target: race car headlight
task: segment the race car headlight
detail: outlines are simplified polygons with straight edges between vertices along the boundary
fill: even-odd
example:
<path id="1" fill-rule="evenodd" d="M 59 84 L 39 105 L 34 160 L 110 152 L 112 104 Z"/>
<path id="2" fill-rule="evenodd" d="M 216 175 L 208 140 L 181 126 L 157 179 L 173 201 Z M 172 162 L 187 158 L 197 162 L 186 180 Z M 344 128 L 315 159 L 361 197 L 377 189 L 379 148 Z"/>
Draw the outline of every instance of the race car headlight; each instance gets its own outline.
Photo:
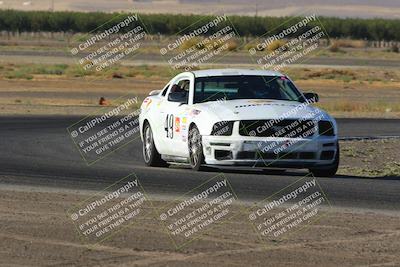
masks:
<path id="1" fill-rule="evenodd" d="M 222 136 L 228 136 L 232 135 L 232 133 L 234 121 L 220 121 L 222 122 L 218 122 L 213 125 L 211 135 Z"/>
<path id="2" fill-rule="evenodd" d="M 318 124 L 319 131 L 319 135 L 328 136 L 334 136 L 334 131 L 333 124 L 329 121 L 319 121 Z"/>

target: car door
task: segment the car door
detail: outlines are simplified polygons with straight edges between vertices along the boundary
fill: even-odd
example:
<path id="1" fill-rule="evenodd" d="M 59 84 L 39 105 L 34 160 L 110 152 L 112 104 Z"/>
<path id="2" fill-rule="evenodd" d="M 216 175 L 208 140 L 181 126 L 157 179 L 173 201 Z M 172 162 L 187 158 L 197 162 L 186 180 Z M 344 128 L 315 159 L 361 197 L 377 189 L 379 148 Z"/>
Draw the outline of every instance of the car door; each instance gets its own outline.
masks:
<path id="1" fill-rule="evenodd" d="M 187 141 L 188 121 L 186 116 L 188 109 L 188 105 L 190 88 L 193 87 L 193 80 L 190 75 L 180 75 L 175 79 L 173 80 L 160 108 L 160 126 L 162 123 L 164 132 L 161 135 L 163 149 L 160 153 L 173 156 L 186 157 L 188 156 Z M 178 92 L 182 93 L 182 96 L 186 95 L 186 97 L 178 100 L 171 97 Z"/>

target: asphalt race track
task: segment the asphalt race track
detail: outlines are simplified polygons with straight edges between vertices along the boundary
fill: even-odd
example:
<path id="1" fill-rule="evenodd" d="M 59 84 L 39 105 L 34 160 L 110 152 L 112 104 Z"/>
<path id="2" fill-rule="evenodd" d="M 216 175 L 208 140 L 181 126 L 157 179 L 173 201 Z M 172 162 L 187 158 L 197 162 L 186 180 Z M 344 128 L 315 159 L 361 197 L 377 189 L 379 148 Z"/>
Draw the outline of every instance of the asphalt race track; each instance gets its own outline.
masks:
<path id="1" fill-rule="evenodd" d="M 210 178 L 218 174 L 222 170 L 217 170 L 209 172 L 195 172 L 181 167 L 159 168 L 149 168 L 145 166 L 142 160 L 140 140 L 135 141 L 122 148 L 106 158 L 90 166 L 83 161 L 67 133 L 66 128 L 80 119 L 80 117 L 36 117 L 0 117 L 0 186 L 24 185 L 29 186 L 45 186 L 51 188 L 60 188 L 92 190 L 101 190 L 116 181 L 133 172 L 137 175 L 145 190 L 153 196 L 170 197 L 183 194 Z M 333 178 L 317 178 L 332 205 L 345 207 L 373 209 L 400 210 L 400 177 L 369 179 L 361 177 L 337 176 Z M 265 174 L 254 170 L 223 170 L 224 174 L 230 181 L 240 200 L 249 201 L 260 200 L 274 193 L 305 175 L 306 171 L 294 171 L 288 172 L 284 175 Z M 371 136 L 398 135 L 400 131 L 400 120 L 360 119 L 338 119 L 340 136 Z"/>
<path id="2" fill-rule="evenodd" d="M 398 61 L 389 59 L 347 58 L 317 57 L 310 57 L 309 59 L 298 64 L 310 67 L 315 67 L 326 66 L 343 68 L 344 67 L 365 67 L 378 66 L 388 68 L 398 68 Z M 71 63 L 75 63 L 75 59 L 70 56 L 71 55 L 64 51 L 2 51 L 2 61 L 14 62 L 17 58 L 18 62 L 48 62 Z M 139 54 L 135 56 L 133 60 L 126 59 L 121 61 L 128 65 L 140 65 L 145 63 L 147 64 L 156 65 L 169 64 L 160 54 L 154 53 Z M 253 65 L 254 63 L 250 56 L 245 53 L 243 54 L 233 54 L 228 57 L 224 57 L 217 62 L 221 64 L 238 65 L 244 65 L 249 64 Z M 82 57 L 89 55 L 83 53 Z"/>

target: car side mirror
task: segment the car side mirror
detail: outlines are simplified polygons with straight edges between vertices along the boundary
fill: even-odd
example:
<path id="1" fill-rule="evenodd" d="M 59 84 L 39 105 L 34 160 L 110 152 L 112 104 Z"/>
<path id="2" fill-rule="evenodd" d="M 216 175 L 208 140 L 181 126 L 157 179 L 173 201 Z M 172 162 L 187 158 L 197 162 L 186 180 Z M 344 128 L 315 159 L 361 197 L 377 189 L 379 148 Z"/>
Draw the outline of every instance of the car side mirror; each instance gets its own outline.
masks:
<path id="1" fill-rule="evenodd" d="M 168 101 L 174 102 L 178 102 L 184 104 L 188 103 L 187 102 L 187 95 L 186 91 L 184 92 L 170 92 L 168 96 Z"/>
<path id="2" fill-rule="evenodd" d="M 151 96 L 159 94 L 162 90 L 152 90 L 149 94 L 149 96 Z"/>
<path id="3" fill-rule="evenodd" d="M 315 103 L 319 101 L 319 97 L 317 93 L 304 93 L 304 97 L 306 101 L 310 102 L 314 102 Z"/>

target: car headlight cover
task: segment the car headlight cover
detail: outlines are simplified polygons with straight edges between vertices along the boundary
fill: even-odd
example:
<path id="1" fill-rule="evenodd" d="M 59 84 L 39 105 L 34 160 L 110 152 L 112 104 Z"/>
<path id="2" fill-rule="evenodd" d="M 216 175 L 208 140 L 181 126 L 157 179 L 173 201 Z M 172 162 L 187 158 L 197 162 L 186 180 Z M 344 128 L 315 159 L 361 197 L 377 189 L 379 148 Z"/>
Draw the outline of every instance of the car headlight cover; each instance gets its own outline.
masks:
<path id="1" fill-rule="evenodd" d="M 334 136 L 334 130 L 332 122 L 328 121 L 319 121 L 318 123 L 319 135 L 328 136 Z"/>

